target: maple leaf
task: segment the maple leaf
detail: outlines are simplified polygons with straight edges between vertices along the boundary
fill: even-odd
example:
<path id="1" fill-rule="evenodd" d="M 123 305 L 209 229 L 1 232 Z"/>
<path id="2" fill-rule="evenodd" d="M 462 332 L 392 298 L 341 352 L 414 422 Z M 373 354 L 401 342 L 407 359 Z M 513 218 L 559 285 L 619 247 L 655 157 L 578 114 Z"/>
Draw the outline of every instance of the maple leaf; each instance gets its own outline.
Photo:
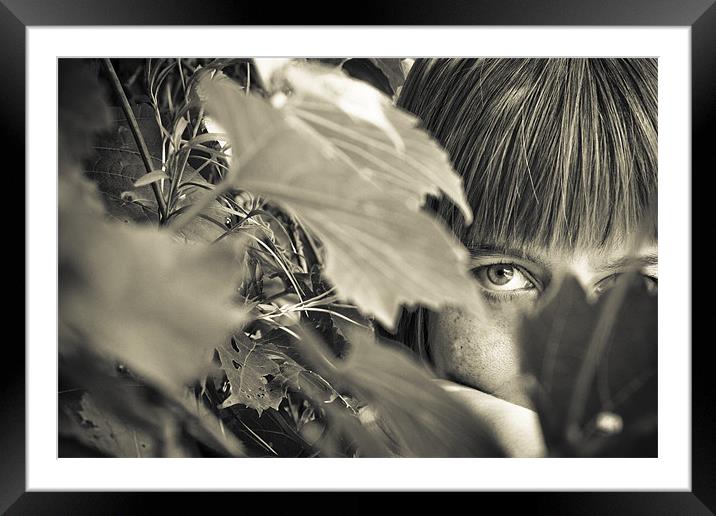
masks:
<path id="1" fill-rule="evenodd" d="M 368 84 L 348 77 L 340 71 L 316 67 L 296 66 L 287 69 L 286 78 L 296 91 L 284 108 L 290 111 L 333 144 L 335 153 L 359 174 L 407 203 L 414 210 L 423 205 L 426 195 L 438 195 L 442 192 L 458 205 L 468 223 L 472 220 L 472 214 L 463 190 L 461 178 L 453 169 L 446 153 L 427 133 L 417 127 L 419 120 L 411 114 L 392 106 L 390 99 Z"/>
<path id="2" fill-rule="evenodd" d="M 279 365 L 266 355 L 261 343 L 250 339 L 242 333 L 238 333 L 231 339 L 227 340 L 226 344 L 217 348 L 223 371 L 226 373 L 230 386 L 230 396 L 221 404 L 220 408 L 227 408 L 238 403 L 254 409 L 260 414 L 268 408 L 278 409 L 285 393 L 269 382 L 280 373 Z"/>
<path id="3" fill-rule="evenodd" d="M 230 393 L 219 408 L 227 408 L 239 404 L 255 409 L 259 416 L 269 408 L 277 410 L 290 389 L 301 392 L 307 389 L 315 396 L 319 396 L 324 404 L 336 398 L 338 394 L 328 382 L 296 360 L 299 356 L 293 343 L 293 339 L 283 332 L 276 330 L 269 330 L 265 337 L 255 339 L 249 338 L 243 333 L 236 334 L 232 340 L 218 349 L 222 369 L 226 375 L 230 386 Z"/>
<path id="4" fill-rule="evenodd" d="M 596 302 L 591 303 L 575 277 L 566 277 L 537 314 L 526 319 L 522 327 L 522 359 L 524 372 L 533 375 L 538 384 L 532 389 L 547 444 L 555 453 L 582 454 L 591 449 L 600 453 L 641 454 L 653 455 L 657 452 L 650 444 L 655 444 L 657 399 L 657 297 L 649 292 L 639 276 L 628 274 Z M 635 447 L 621 446 L 626 440 Z"/>
<path id="5" fill-rule="evenodd" d="M 200 86 L 201 97 L 205 100 L 207 109 L 227 132 L 237 154 L 227 179 L 233 187 L 264 196 L 298 218 L 321 242 L 325 251 L 325 274 L 344 298 L 353 301 L 366 312 L 375 315 L 386 327 L 392 327 L 402 304 L 421 303 L 433 309 L 450 302 L 476 310 L 481 306 L 475 283 L 467 272 L 468 253 L 444 226 L 426 213 L 417 210 L 417 203 L 406 203 L 392 191 L 367 179 L 352 166 L 334 144 L 287 110 L 276 109 L 263 100 L 246 94 L 239 86 L 224 77 L 203 80 Z"/>

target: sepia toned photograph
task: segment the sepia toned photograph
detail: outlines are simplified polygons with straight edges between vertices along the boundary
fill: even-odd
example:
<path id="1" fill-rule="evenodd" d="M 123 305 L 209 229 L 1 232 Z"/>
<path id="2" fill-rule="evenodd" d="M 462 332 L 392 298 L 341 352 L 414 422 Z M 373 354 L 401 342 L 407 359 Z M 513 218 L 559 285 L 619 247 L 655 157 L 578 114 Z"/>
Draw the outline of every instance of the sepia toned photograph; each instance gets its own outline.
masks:
<path id="1" fill-rule="evenodd" d="M 658 58 L 492 58 L 176 58 L 58 59 L 58 363 L 59 457 L 279 457 L 283 458 L 574 457 L 657 457 L 658 129 Z"/>

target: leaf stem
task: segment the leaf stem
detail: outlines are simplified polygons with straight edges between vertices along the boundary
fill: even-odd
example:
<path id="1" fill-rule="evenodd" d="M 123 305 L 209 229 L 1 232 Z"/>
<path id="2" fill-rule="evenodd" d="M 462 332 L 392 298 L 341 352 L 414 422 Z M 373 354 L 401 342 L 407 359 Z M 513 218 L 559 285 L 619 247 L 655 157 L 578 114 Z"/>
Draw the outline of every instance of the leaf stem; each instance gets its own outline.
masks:
<path id="1" fill-rule="evenodd" d="M 169 206 L 168 210 L 171 210 L 176 200 L 175 198 L 178 187 L 182 179 L 183 173 L 187 165 L 191 149 L 188 148 L 182 158 L 182 162 L 178 166 L 173 177 L 170 185 L 168 198 Z M 192 131 L 192 139 L 196 137 L 204 111 L 203 107 L 202 107 L 197 118 L 197 121 Z M 191 116 L 189 112 L 187 112 L 187 118 L 191 124 Z"/>
<path id="2" fill-rule="evenodd" d="M 138 123 L 114 68 L 109 58 L 105 58 L 102 60 L 108 74 L 112 88 L 120 100 L 122 108 L 139 151 L 147 173 L 151 173 L 154 169 L 148 148 L 139 128 Z M 157 200 L 157 204 L 159 209 L 160 223 L 163 223 L 167 216 L 167 206 L 159 186 L 156 182 L 151 184 L 152 189 Z"/>

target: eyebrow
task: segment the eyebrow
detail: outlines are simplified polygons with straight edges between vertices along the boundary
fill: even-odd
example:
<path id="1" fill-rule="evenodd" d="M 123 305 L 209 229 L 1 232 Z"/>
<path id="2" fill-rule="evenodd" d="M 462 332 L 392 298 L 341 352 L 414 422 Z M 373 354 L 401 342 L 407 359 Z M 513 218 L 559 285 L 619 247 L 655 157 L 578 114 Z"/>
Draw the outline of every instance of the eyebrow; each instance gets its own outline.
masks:
<path id="1" fill-rule="evenodd" d="M 466 245 L 471 257 L 476 258 L 487 255 L 501 255 L 517 257 L 527 260 L 541 267 L 546 270 L 549 270 L 550 266 L 545 260 L 521 248 L 510 248 L 510 247 L 493 243 L 483 243 L 479 244 Z"/>
<path id="2" fill-rule="evenodd" d="M 512 248 L 507 246 L 494 243 L 484 243 L 480 244 L 474 244 L 466 246 L 472 258 L 476 258 L 487 255 L 501 255 L 517 257 L 530 261 L 546 270 L 550 270 L 550 264 L 543 259 L 521 248 Z M 628 268 L 633 267 L 637 268 L 651 266 L 658 266 L 658 254 L 654 253 L 650 253 L 642 256 L 629 255 L 615 259 L 597 268 L 601 272 L 613 272 L 622 271 Z"/>
<path id="3" fill-rule="evenodd" d="M 623 270 L 632 267 L 658 266 L 658 255 L 655 253 L 650 253 L 642 256 L 630 255 L 616 259 L 604 265 L 599 267 L 599 270 L 603 272 L 614 272 Z"/>

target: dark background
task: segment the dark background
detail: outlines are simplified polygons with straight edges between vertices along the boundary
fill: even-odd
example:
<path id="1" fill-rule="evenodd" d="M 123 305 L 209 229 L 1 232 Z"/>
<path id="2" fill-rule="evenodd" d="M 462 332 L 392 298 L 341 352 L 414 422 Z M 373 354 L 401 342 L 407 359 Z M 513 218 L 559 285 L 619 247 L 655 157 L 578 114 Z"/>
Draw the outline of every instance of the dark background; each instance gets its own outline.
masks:
<path id="1" fill-rule="evenodd" d="M 16 171 L 25 169 L 25 27 L 38 25 L 282 25 L 286 24 L 331 25 L 626 25 L 692 26 L 692 182 L 697 184 L 696 194 L 710 197 L 710 187 L 705 182 L 716 171 L 713 149 L 716 139 L 716 10 L 713 0 L 468 0 L 390 1 L 283 3 L 169 0 L 112 2 L 105 0 L 0 0 L 1 83 L 0 102 L 2 107 L 5 181 L 5 229 L 23 231 L 19 239 L 6 239 L 6 254 L 25 264 L 24 229 L 17 221 L 25 206 L 11 209 L 11 200 L 23 199 L 32 192 L 17 192 L 14 183 L 21 184 Z M 409 494 L 410 501 L 428 509 L 435 502 L 437 511 L 462 506 L 469 510 L 480 510 L 496 503 L 501 511 L 521 507 L 551 514 L 713 514 L 716 509 L 716 455 L 714 417 L 716 399 L 709 351 L 712 337 L 704 337 L 692 345 L 692 493 L 530 493 L 450 495 L 449 505 L 426 494 Z M 144 494 L 124 493 L 25 493 L 25 351 L 6 330 L 0 365 L 0 512 L 11 514 L 123 514 L 149 512 L 152 502 L 159 502 L 166 511 L 187 506 L 189 493 Z M 203 495 L 201 513 L 207 513 L 222 506 L 235 510 L 250 510 L 247 501 L 260 503 L 263 511 L 282 511 L 300 507 L 333 512 L 370 512 L 386 504 L 385 494 L 349 494 L 339 498 L 325 494 L 261 494 Z M 692 234 L 709 236 L 713 230 L 704 226 L 712 217 L 693 217 Z M 21 276 L 6 266 L 6 292 Z M 710 270 L 694 262 L 694 270 L 705 275 L 697 277 L 710 284 Z M 5 306 L 25 306 L 25 294 L 20 302 L 12 296 Z M 714 201 L 706 199 L 691 205 L 706 208 Z M 697 314 L 709 309 L 699 304 L 693 311 Z M 28 151 L 43 151 L 36 142 Z M 48 349 L 54 353 L 55 343 L 48 343 Z M 691 343 L 669 343 L 684 346 Z"/>

